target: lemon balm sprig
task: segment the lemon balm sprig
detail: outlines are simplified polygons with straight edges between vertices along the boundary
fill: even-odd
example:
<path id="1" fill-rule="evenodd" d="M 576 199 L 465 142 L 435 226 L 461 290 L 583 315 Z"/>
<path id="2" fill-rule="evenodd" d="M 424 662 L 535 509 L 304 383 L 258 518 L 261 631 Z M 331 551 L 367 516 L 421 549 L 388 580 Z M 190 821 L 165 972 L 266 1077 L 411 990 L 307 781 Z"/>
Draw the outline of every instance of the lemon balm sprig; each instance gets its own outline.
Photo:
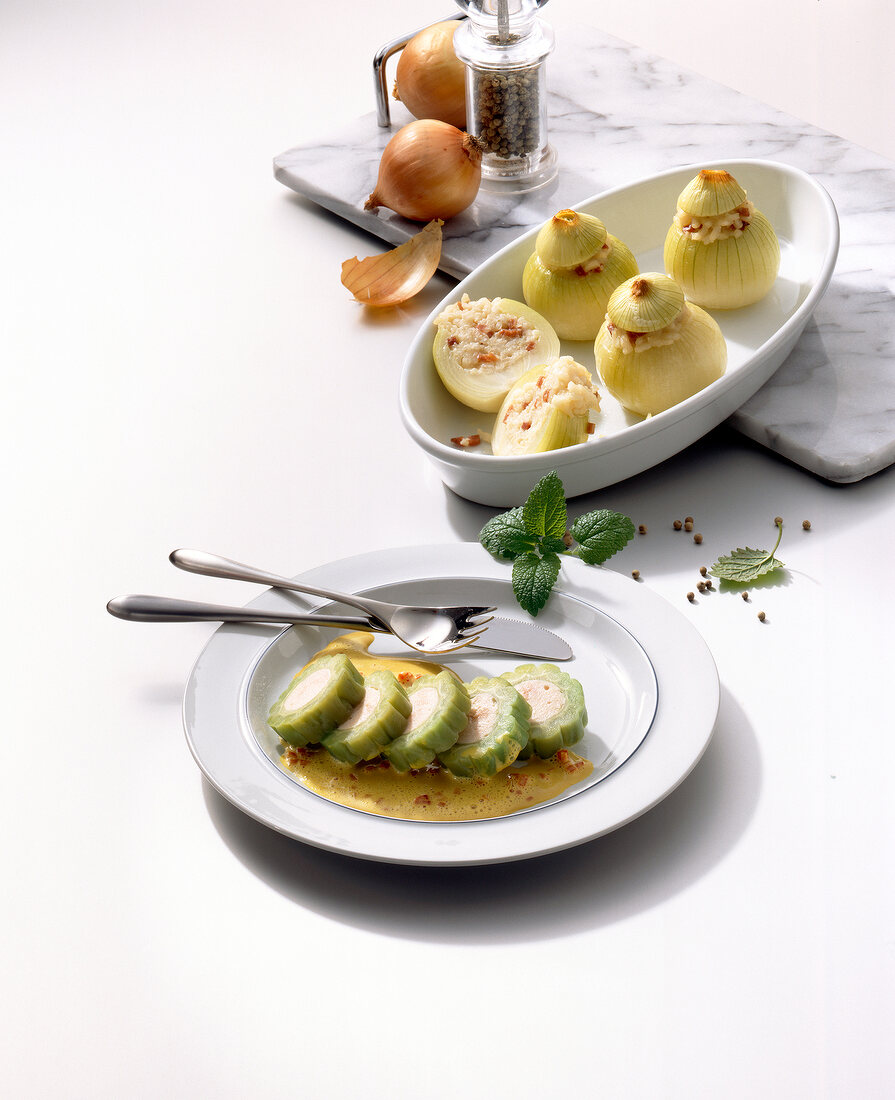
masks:
<path id="1" fill-rule="evenodd" d="M 559 576 L 562 555 L 574 556 L 589 564 L 602 564 L 626 545 L 634 535 L 634 525 L 628 516 L 605 509 L 593 511 L 577 518 L 567 531 L 568 515 L 563 483 L 554 470 L 541 479 L 533 488 L 524 505 L 493 517 L 482 529 L 479 536 L 482 546 L 496 557 L 513 561 L 512 582 L 514 594 L 521 607 L 534 617 L 544 607 Z"/>

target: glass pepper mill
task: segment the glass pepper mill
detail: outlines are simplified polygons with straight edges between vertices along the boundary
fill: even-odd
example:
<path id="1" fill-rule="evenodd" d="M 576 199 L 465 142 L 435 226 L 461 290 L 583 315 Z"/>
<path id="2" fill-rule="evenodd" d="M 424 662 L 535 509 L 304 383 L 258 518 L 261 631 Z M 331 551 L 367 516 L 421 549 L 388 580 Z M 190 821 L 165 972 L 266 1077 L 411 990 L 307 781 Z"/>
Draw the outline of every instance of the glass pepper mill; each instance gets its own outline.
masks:
<path id="1" fill-rule="evenodd" d="M 456 0 L 469 17 L 461 23 L 454 37 L 455 53 L 466 65 L 467 129 L 483 146 L 482 188 L 489 191 L 524 192 L 544 185 L 557 175 L 556 153 L 548 143 L 545 60 L 554 47 L 553 31 L 536 16 L 545 0 Z"/>

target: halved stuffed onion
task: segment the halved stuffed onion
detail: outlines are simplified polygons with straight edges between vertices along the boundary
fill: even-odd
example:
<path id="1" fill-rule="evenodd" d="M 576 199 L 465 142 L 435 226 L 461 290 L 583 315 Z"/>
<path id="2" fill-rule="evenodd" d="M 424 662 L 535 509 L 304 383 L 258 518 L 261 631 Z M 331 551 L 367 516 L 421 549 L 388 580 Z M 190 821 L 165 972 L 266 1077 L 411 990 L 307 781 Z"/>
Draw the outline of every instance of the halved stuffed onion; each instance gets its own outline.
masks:
<path id="1" fill-rule="evenodd" d="M 536 364 L 549 362 L 560 353 L 559 337 L 546 319 L 526 304 L 504 298 L 470 300 L 465 293 L 459 301 L 445 308 L 434 321 L 437 331 L 433 347 L 434 364 L 443 384 L 454 397 L 465 405 L 478 411 L 495 412 L 512 386 L 524 372 Z"/>
<path id="2" fill-rule="evenodd" d="M 549 364 L 534 367 L 519 379 L 508 393 L 498 413 L 492 433 L 492 453 L 497 456 L 520 455 L 545 452 L 584 442 L 589 438 L 590 414 L 598 412 L 600 407 L 599 395 L 593 387 L 591 373 L 569 356 L 563 356 Z"/>

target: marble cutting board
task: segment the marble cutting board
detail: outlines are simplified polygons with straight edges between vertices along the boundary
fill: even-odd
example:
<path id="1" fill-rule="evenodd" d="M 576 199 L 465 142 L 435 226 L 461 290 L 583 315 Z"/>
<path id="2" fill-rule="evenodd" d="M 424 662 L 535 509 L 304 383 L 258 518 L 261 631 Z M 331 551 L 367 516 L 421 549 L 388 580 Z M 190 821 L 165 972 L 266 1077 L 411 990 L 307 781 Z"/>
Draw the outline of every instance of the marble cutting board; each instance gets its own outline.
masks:
<path id="1" fill-rule="evenodd" d="M 840 216 L 841 242 L 838 263 L 829 288 L 791 355 L 768 383 L 729 419 L 730 426 L 816 475 L 840 483 L 855 482 L 892 464 L 895 452 L 895 165 L 878 155 L 588 26 L 558 33 L 556 49 L 547 62 L 549 133 L 561 166 L 555 182 L 522 196 L 496 196 L 482 190 L 471 208 L 445 224 L 442 269 L 460 279 L 497 250 L 563 206 L 572 206 L 602 191 L 681 164 L 741 158 L 763 158 L 788 163 L 813 175 L 829 191 Z M 291 148 L 274 159 L 274 176 L 291 189 L 392 244 L 400 244 L 420 227 L 387 210 L 367 214 L 362 206 L 374 183 L 382 150 L 396 128 L 411 120 L 402 106 L 391 102 L 392 129 L 379 128 L 374 111 L 325 141 Z"/>

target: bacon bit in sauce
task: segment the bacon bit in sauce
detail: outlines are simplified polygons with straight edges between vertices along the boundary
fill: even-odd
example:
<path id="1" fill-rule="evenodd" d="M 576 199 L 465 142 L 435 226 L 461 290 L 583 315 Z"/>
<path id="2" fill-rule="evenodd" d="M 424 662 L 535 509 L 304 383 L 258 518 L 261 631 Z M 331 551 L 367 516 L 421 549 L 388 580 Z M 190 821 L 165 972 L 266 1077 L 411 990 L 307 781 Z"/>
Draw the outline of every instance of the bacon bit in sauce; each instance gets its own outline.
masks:
<path id="1" fill-rule="evenodd" d="M 498 357 L 492 353 L 480 353 L 477 358 L 479 363 L 494 363 L 498 362 Z"/>
<path id="2" fill-rule="evenodd" d="M 593 422 L 589 422 L 587 426 L 587 435 L 594 435 L 596 425 Z"/>
<path id="3" fill-rule="evenodd" d="M 423 794 L 418 796 L 414 799 L 414 805 L 429 805 L 431 801 L 429 796 L 427 794 Z"/>
<path id="4" fill-rule="evenodd" d="M 542 374 L 537 380 L 536 384 L 537 388 L 541 388 L 543 384 L 544 380 L 544 376 Z"/>
<path id="5" fill-rule="evenodd" d="M 457 446 L 466 448 L 473 447 L 480 445 L 481 441 L 480 435 L 476 434 L 477 435 L 458 437 L 452 437 L 451 442 Z"/>
<path id="6" fill-rule="evenodd" d="M 531 340 L 526 345 L 526 351 L 533 351 L 536 346 L 536 341 Z"/>
<path id="7" fill-rule="evenodd" d="M 507 339 L 514 339 L 522 336 L 524 331 L 521 327 L 515 326 L 517 327 L 507 327 L 501 330 L 500 335 Z"/>
<path id="8" fill-rule="evenodd" d="M 446 342 L 448 347 L 451 348 L 455 346 L 460 342 L 459 337 L 455 336 L 449 336 Z"/>
<path id="9" fill-rule="evenodd" d="M 531 420 L 527 420 L 522 422 L 520 426 L 522 431 L 528 431 L 531 427 Z"/>
<path id="10" fill-rule="evenodd" d="M 416 674 L 406 671 L 402 671 L 398 674 L 397 678 L 400 683 L 404 685 L 408 685 L 418 679 L 420 674 Z"/>

